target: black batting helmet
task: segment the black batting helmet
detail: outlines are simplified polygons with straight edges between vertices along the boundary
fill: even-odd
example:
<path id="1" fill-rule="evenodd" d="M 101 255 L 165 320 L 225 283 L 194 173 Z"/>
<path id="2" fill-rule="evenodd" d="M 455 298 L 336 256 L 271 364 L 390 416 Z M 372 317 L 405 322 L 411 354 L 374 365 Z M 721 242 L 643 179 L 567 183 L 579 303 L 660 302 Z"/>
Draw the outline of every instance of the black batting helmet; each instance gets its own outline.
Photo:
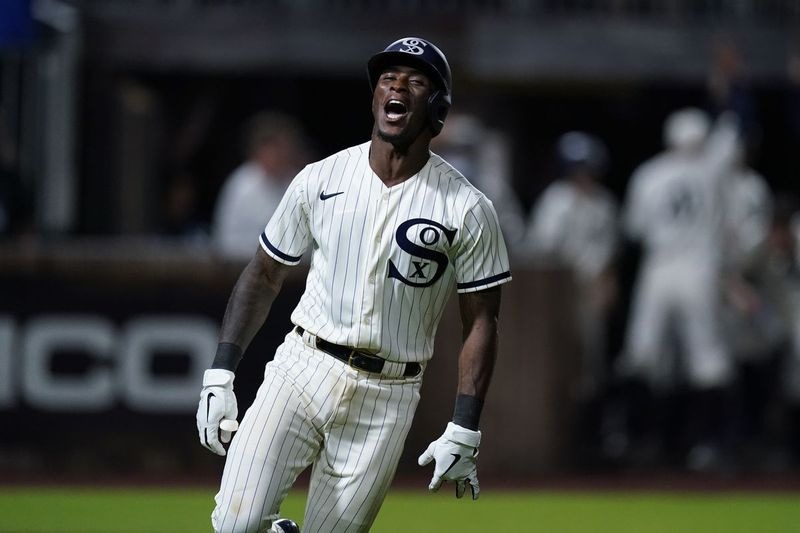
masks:
<path id="1" fill-rule="evenodd" d="M 389 45 L 385 50 L 372 56 L 368 62 L 368 77 L 373 91 L 382 72 L 388 66 L 401 65 L 413 67 L 428 75 L 436 86 L 436 90 L 431 95 L 428 102 L 428 113 L 430 125 L 434 136 L 440 133 L 452 102 L 452 79 L 450 67 L 446 58 L 442 51 L 432 43 L 424 39 L 416 37 L 407 37 L 398 40 Z"/>

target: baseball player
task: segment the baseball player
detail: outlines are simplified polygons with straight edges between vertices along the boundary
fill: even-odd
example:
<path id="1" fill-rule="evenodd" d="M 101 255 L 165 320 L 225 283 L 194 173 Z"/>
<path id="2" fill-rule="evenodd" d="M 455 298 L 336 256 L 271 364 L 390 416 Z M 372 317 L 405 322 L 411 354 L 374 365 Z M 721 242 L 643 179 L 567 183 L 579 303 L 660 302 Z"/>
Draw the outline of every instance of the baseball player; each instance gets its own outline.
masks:
<path id="1" fill-rule="evenodd" d="M 234 170 L 222 186 L 214 210 L 211 231 L 211 241 L 216 251 L 224 257 L 235 260 L 248 261 L 252 255 L 252 233 L 260 231 L 266 219 L 276 208 L 290 180 L 308 160 L 303 161 L 304 150 L 301 125 L 292 117 L 273 111 L 262 111 L 250 119 L 247 129 L 247 159 Z"/>
<path id="2" fill-rule="evenodd" d="M 643 164 L 631 178 L 624 217 L 625 228 L 630 238 L 642 240 L 644 255 L 634 292 L 634 298 L 625 350 L 619 362 L 623 374 L 644 378 L 651 384 L 666 384 L 674 363 L 664 357 L 673 329 L 681 341 L 682 361 L 690 389 L 694 391 L 697 419 L 703 418 L 701 431 L 708 433 L 719 427 L 719 413 L 723 408 L 724 392 L 733 380 L 733 364 L 720 335 L 719 311 L 724 215 L 724 179 L 729 176 L 738 141 L 738 131 L 730 116 L 721 117 L 712 133 L 709 117 L 699 109 L 682 109 L 669 116 L 664 127 L 665 143 L 669 149 Z M 705 435 L 700 440 L 712 439 L 712 435 Z"/>
<path id="3" fill-rule="evenodd" d="M 507 253 L 493 205 L 454 168 L 428 149 L 431 138 L 441 131 L 451 102 L 451 72 L 444 54 L 426 39 L 407 37 L 393 43 L 368 61 L 374 123 L 371 140 L 309 165 L 296 176 L 260 237 L 260 246 L 233 289 L 222 324 L 218 349 L 211 368 L 205 373 L 197 417 L 200 442 L 214 453 L 226 455 L 225 443 L 231 441 L 211 523 L 216 531 L 297 530 L 295 523 L 278 519 L 280 506 L 299 473 L 311 466 L 311 477 L 303 527 L 310 532 L 358 532 L 370 529 L 390 485 L 418 402 L 423 373 L 433 351 L 434 336 L 453 284 L 458 292 L 464 330 L 453 419 L 418 459 L 421 465 L 435 463 L 429 490 L 437 490 L 444 481 L 454 481 L 458 498 L 469 488 L 474 499 L 480 492 L 475 463 L 481 438 L 479 419 L 496 353 L 500 286 L 511 279 Z M 238 360 L 264 321 L 288 271 L 309 248 L 311 257 L 306 289 L 291 317 L 295 325 L 264 370 L 264 379 L 235 436 L 231 438 L 238 412 L 233 385 Z"/>
<path id="4" fill-rule="evenodd" d="M 582 395 L 591 396 L 595 394 L 605 375 L 605 320 L 614 298 L 616 284 L 612 266 L 618 237 L 618 207 L 610 191 L 600 183 L 607 164 L 607 151 L 603 142 L 593 135 L 578 131 L 571 131 L 561 136 L 556 144 L 561 177 L 548 186 L 537 201 L 532 211 L 527 233 L 527 246 L 533 256 L 551 260 L 570 269 L 574 274 L 580 302 L 577 317 L 583 343 L 583 356 L 580 387 Z"/>
<path id="5" fill-rule="evenodd" d="M 774 351 L 781 335 L 776 313 L 771 312 L 769 298 L 764 298 L 768 276 L 766 247 L 772 220 L 772 194 L 766 180 L 754 170 L 747 166 L 742 155 L 741 160 L 731 171 L 726 189 L 725 238 L 725 259 L 727 275 L 725 281 L 726 297 L 724 301 L 726 338 L 736 359 L 744 363 L 761 363 Z"/>

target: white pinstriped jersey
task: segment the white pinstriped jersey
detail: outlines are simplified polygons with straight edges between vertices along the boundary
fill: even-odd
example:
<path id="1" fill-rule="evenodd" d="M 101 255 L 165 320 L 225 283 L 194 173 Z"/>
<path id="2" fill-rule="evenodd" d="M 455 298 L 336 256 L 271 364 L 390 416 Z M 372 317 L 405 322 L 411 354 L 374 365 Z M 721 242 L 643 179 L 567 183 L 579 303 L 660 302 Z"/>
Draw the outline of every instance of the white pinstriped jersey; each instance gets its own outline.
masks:
<path id="1" fill-rule="evenodd" d="M 306 289 L 292 315 L 292 321 L 314 335 L 333 343 L 355 347 L 395 362 L 427 361 L 432 355 L 435 332 L 454 283 L 459 293 L 481 290 L 511 281 L 507 251 L 492 203 L 448 163 L 433 153 L 418 174 L 395 186 L 386 187 L 368 165 L 370 142 L 349 148 L 304 168 L 292 182 L 260 239 L 261 247 L 277 261 L 295 266 L 309 246 L 313 250 Z"/>

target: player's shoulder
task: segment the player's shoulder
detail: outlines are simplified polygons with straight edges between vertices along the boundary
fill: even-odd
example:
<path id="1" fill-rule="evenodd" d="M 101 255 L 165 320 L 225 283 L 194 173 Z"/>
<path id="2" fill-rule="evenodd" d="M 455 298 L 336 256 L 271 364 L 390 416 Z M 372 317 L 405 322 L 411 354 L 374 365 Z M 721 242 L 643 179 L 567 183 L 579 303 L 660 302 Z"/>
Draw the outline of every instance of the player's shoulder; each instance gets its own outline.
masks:
<path id="1" fill-rule="evenodd" d="M 648 189 L 659 186 L 665 181 L 669 182 L 676 173 L 681 174 L 682 163 L 671 154 L 667 153 L 662 153 L 654 156 L 640 164 L 635 170 L 630 181 L 630 186 L 636 188 L 643 189 Z"/>
<path id="2" fill-rule="evenodd" d="M 496 211 L 490 199 L 464 176 L 460 171 L 439 155 L 432 152 L 427 167 L 428 178 L 427 182 L 437 193 L 444 207 L 443 219 L 454 226 L 461 226 L 468 220 L 477 220 L 485 223 L 496 218 Z"/>
<path id="3" fill-rule="evenodd" d="M 342 149 L 323 158 L 310 163 L 306 167 L 306 171 L 320 169 L 335 163 L 359 157 L 367 158 L 369 153 L 369 147 L 370 143 L 368 140 L 367 142 L 352 146 Z"/>
<path id="4" fill-rule="evenodd" d="M 571 197 L 576 195 L 575 187 L 571 183 L 564 179 L 556 179 L 546 186 L 541 193 L 541 197 L 544 199 L 553 200 L 559 198 Z"/>
<path id="5" fill-rule="evenodd" d="M 544 213 L 551 213 L 556 212 L 566 214 L 565 212 L 571 210 L 578 200 L 582 195 L 578 193 L 576 188 L 573 183 L 565 179 L 555 179 L 546 186 L 537 197 L 533 209 L 535 212 Z"/>
<path id="6" fill-rule="evenodd" d="M 756 195 L 761 196 L 767 196 L 771 195 L 771 190 L 769 185 L 763 175 L 750 168 L 744 168 L 735 174 L 730 181 L 731 185 L 730 189 L 736 194 L 748 194 L 752 196 Z"/>
<path id="7" fill-rule="evenodd" d="M 245 162 L 240 165 L 231 172 L 223 184 L 220 190 L 219 196 L 237 198 L 246 197 L 253 194 L 254 190 L 257 190 L 260 184 L 263 180 L 263 174 L 259 173 L 257 165 L 252 162 Z"/>
<path id="8" fill-rule="evenodd" d="M 754 187 L 764 188 L 768 189 L 769 187 L 766 178 L 761 174 L 755 170 L 751 168 L 747 167 L 741 173 L 741 178 L 750 184 Z"/>
<path id="9" fill-rule="evenodd" d="M 675 165 L 676 161 L 672 154 L 666 153 L 659 153 L 641 163 L 635 172 L 640 175 L 648 175 L 662 170 L 663 169 L 669 168 Z"/>
<path id="10" fill-rule="evenodd" d="M 456 196 L 463 202 L 467 202 L 471 204 L 484 200 L 488 201 L 487 197 L 457 169 L 453 165 L 436 153 L 431 152 L 430 159 L 428 163 L 429 172 L 436 175 L 437 181 L 442 189 L 448 191 L 448 194 Z"/>
<path id="11" fill-rule="evenodd" d="M 315 191 L 322 190 L 332 179 L 339 182 L 343 179 L 349 179 L 356 175 L 353 165 L 368 165 L 369 142 L 348 147 L 306 165 L 300 172 L 297 177 L 303 188 L 307 190 L 309 194 L 316 195 Z"/>
<path id="12" fill-rule="evenodd" d="M 225 183 L 233 187 L 241 187 L 251 183 L 256 182 L 262 177 L 258 165 L 251 161 L 245 161 L 235 168 L 229 175 Z"/>

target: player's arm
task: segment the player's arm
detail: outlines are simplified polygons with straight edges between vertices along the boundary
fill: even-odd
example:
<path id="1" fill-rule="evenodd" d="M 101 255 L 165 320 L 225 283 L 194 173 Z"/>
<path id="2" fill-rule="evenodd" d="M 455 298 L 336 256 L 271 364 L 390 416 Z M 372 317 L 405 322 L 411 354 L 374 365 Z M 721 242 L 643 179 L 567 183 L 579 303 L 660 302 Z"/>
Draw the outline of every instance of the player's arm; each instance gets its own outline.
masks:
<path id="1" fill-rule="evenodd" d="M 244 269 L 232 290 L 226 309 L 219 338 L 220 345 L 233 345 L 231 357 L 218 353 L 211 368 L 223 368 L 234 372 L 242 354 L 263 324 L 275 299 L 280 291 L 283 283 L 291 267 L 277 261 L 259 248 L 255 255 Z"/>
<path id="2" fill-rule="evenodd" d="M 458 296 L 463 327 L 463 344 L 458 360 L 458 387 L 453 418 L 440 438 L 431 443 L 419 459 L 421 466 L 435 461 L 434 475 L 429 486 L 430 490 L 436 491 L 444 481 L 454 481 L 456 485 L 456 497 L 462 497 L 468 485 L 471 489 L 473 499 L 477 499 L 480 489 L 477 476 L 476 461 L 481 434 L 478 429 L 480 416 L 491 378 L 497 353 L 498 335 L 498 319 L 501 295 L 501 290 L 499 286 L 482 291 L 462 293 Z"/>
<path id="3" fill-rule="evenodd" d="M 497 286 L 486 290 L 459 294 L 460 311 L 463 328 L 463 344 L 458 361 L 458 394 L 452 422 L 472 430 L 477 430 L 482 407 L 490 382 L 497 352 L 498 336 L 498 321 L 501 293 L 501 287 Z"/>
<path id="4" fill-rule="evenodd" d="M 726 181 L 733 173 L 731 169 L 743 148 L 742 134 L 739 117 L 731 111 L 726 111 L 718 117 L 706 143 L 704 162 L 706 176 L 716 181 Z"/>
<path id="5" fill-rule="evenodd" d="M 272 304 L 277 296 L 290 267 L 275 260 L 260 248 L 240 275 L 231 293 L 224 316 L 216 355 L 210 369 L 205 371 L 202 391 L 197 413 L 197 425 L 201 444 L 218 455 L 225 455 L 224 443 L 228 443 L 237 427 L 238 408 L 233 388 L 234 373 L 245 350 L 266 319 Z"/>

